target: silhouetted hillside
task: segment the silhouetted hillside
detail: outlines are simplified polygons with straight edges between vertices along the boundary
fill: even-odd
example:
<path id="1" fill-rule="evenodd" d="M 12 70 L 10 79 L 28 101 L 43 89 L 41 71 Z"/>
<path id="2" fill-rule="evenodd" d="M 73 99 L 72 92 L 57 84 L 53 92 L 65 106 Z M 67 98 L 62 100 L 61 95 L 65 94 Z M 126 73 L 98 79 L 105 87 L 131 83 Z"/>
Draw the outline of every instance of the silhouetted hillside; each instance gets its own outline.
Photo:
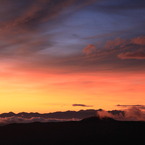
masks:
<path id="1" fill-rule="evenodd" d="M 1 126 L 0 129 L 0 144 L 3 145 L 81 145 L 79 144 L 88 145 L 113 145 L 111 144 L 120 145 L 118 144 L 124 145 L 137 144 L 135 145 L 145 144 L 145 122 L 127 122 L 115 121 L 109 118 L 106 118 L 105 121 L 101 120 L 98 119 L 100 118 L 91 117 L 93 118 L 88 118 L 81 121 L 62 122 L 44 123 L 40 123 L 18 124 L 10 124 L 5 126 Z"/>
<path id="2" fill-rule="evenodd" d="M 112 118 L 108 117 L 101 118 L 96 116 L 94 116 L 92 117 L 87 118 L 80 120 L 83 122 L 93 123 L 104 122 L 110 122 L 117 121 Z"/>

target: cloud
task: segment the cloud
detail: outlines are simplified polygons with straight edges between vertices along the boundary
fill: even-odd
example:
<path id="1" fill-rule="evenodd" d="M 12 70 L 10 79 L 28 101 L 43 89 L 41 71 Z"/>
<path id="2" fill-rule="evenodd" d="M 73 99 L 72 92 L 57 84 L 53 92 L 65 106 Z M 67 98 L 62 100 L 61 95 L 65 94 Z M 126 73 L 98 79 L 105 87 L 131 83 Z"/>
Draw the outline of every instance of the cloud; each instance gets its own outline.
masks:
<path id="1" fill-rule="evenodd" d="M 95 4 L 94 9 L 96 8 L 98 10 L 108 13 L 120 13 L 120 12 L 128 10 L 128 11 L 131 10 L 143 9 L 145 8 L 145 4 L 144 0 L 137 1 L 137 0 L 132 1 L 130 0 L 123 0 L 120 2 L 116 2 L 116 0 L 110 0 L 110 1 L 109 5 L 108 3 L 103 3 L 107 1 L 108 0 L 104 0 L 102 4 L 100 1 L 100 5 L 96 5 Z"/>
<path id="2" fill-rule="evenodd" d="M 106 41 L 105 46 L 103 46 L 107 49 L 112 49 L 123 48 L 126 43 L 126 40 L 119 38 L 115 38 L 114 40 L 110 40 Z"/>
<path id="3" fill-rule="evenodd" d="M 123 110 L 124 111 L 116 114 L 112 114 L 110 110 L 110 112 L 106 111 L 102 110 L 104 111 L 98 111 L 97 114 L 100 118 L 109 117 L 110 117 L 116 120 L 125 121 L 145 121 L 145 112 L 138 108 L 139 107 L 133 106 L 127 109 Z"/>
<path id="4" fill-rule="evenodd" d="M 0 118 L 0 125 L 3 125 L 15 123 L 26 123 L 41 122 L 55 122 L 70 121 L 76 121 L 79 119 L 70 118 L 72 119 L 65 119 L 51 118 L 36 117 L 26 118 L 14 116 L 10 117 L 8 117 Z"/>
<path id="5" fill-rule="evenodd" d="M 132 107 L 126 110 L 125 111 L 125 117 L 127 120 L 140 121 L 145 121 L 145 112 L 141 111 L 138 107 Z"/>
<path id="6" fill-rule="evenodd" d="M 86 0 L 82 1 L 83 0 L 61 0 L 63 1 L 56 0 L 52 1 L 48 0 L 35 0 L 37 1 L 29 0 L 12 0 L 14 1 L 5 0 L 7 1 L 1 2 L 0 9 L 3 15 L 0 15 L 0 38 L 2 42 L 0 45 L 0 59 L 7 62 L 7 60 L 13 60 L 10 62 L 14 62 L 14 69 L 18 69 L 23 71 L 32 70 L 39 71 L 46 70 L 47 72 L 60 73 L 85 72 L 108 71 L 134 70 L 139 71 L 144 71 L 143 67 L 145 64 L 144 62 L 138 62 L 145 59 L 144 41 L 145 37 L 141 35 L 131 39 L 120 38 L 118 37 L 111 40 L 103 40 L 100 45 L 95 46 L 94 44 L 98 44 L 97 42 L 98 38 L 95 37 L 96 42 L 88 40 L 82 41 L 80 36 L 77 38 L 72 37 L 75 35 L 77 29 L 74 29 L 76 24 L 69 24 L 67 23 L 72 13 L 76 13 L 76 8 L 78 11 L 82 8 L 85 8 L 79 14 L 81 15 L 83 11 L 85 11 L 86 6 L 95 3 L 90 7 L 96 6 L 109 7 L 113 4 L 107 5 L 105 0 L 103 5 L 101 1 L 95 0 L 90 1 Z M 121 5 L 125 5 L 126 3 L 125 0 L 122 4 L 116 3 L 114 4 Z M 74 14 L 71 21 L 75 22 L 74 18 L 76 18 Z M 88 6 L 86 10 L 92 12 Z M 132 59 L 136 62 L 131 61 L 127 61 Z M 65 39 L 71 37 L 68 41 Z M 98 35 L 102 35 L 103 36 L 104 32 Z M 110 34 L 113 34 L 108 32 L 111 38 Z M 95 36 L 95 33 L 91 34 Z M 115 35 L 119 35 L 118 33 Z"/>
<path id="7" fill-rule="evenodd" d="M 62 36 L 62 32 L 60 32 L 60 28 L 64 31 L 63 29 L 64 21 L 68 19 L 70 16 L 70 14 L 74 13 L 82 8 L 95 2 L 97 0 L 90 0 L 92 1 L 84 0 L 85 1 L 77 0 L 61 0 L 63 1 L 55 0 L 35 0 L 37 1 L 29 0 L 14 0 L 12 1 L 6 0 L 0 2 L 0 10 L 2 14 L 1 16 L 0 14 L 0 40 L 1 38 L 2 42 L 0 45 L 0 59 L 6 58 L 17 59 L 17 57 L 24 57 L 32 55 L 44 50 L 45 51 L 52 53 L 50 52 L 56 51 L 53 49 L 58 49 L 61 47 L 58 48 L 58 44 L 59 39 L 58 37 Z M 56 48 L 52 47 L 56 45 Z"/>
<path id="8" fill-rule="evenodd" d="M 145 51 L 136 51 L 134 52 L 127 52 L 119 54 L 118 57 L 122 59 L 136 59 L 140 60 L 145 59 Z"/>
<path id="9" fill-rule="evenodd" d="M 108 112 L 109 111 L 101 110 L 103 111 L 98 111 L 97 114 L 100 118 L 106 118 L 104 117 L 114 118 L 113 114 Z"/>
<path id="10" fill-rule="evenodd" d="M 89 55 L 95 53 L 96 53 L 96 49 L 95 45 L 91 44 L 88 45 L 88 46 L 84 48 L 82 52 L 87 55 Z"/>
<path id="11" fill-rule="evenodd" d="M 25 27 L 29 27 L 33 28 L 35 26 L 36 28 L 37 24 L 43 23 L 41 22 L 46 22 L 50 19 L 54 17 L 59 15 L 63 9 L 71 5 L 76 1 L 74 0 L 67 0 L 69 1 L 64 0 L 60 2 L 61 1 L 54 0 L 56 1 L 43 0 L 39 0 L 37 1 L 30 6 L 22 16 L 14 21 L 13 25 Z"/>
<path id="12" fill-rule="evenodd" d="M 93 107 L 91 105 L 79 104 L 72 104 L 72 106 L 77 107 Z"/>
<path id="13" fill-rule="evenodd" d="M 131 41 L 133 44 L 141 45 L 145 46 L 145 36 L 138 36 L 140 37 L 133 38 Z"/>
<path id="14" fill-rule="evenodd" d="M 118 38 L 113 40 L 107 41 L 101 46 L 97 50 L 94 45 L 88 45 L 85 49 L 83 48 L 81 53 L 75 53 L 67 55 L 59 55 L 55 56 L 47 53 L 48 49 L 45 53 L 38 53 L 44 50 L 45 52 L 45 45 L 49 45 L 42 42 L 44 45 L 44 47 L 39 47 L 39 45 L 37 45 L 34 50 L 34 46 L 36 46 L 32 42 L 32 48 L 27 50 L 28 47 L 23 48 L 21 52 L 30 52 L 27 55 L 32 53 L 33 55 L 34 56 L 27 60 L 27 56 L 25 61 L 19 61 L 20 67 L 19 65 L 19 69 L 29 68 L 29 70 L 31 69 L 46 70 L 47 72 L 60 73 L 70 73 L 83 72 L 83 73 L 87 72 L 104 71 L 108 71 L 112 70 L 117 71 L 132 71 L 130 70 L 137 71 L 143 71 L 145 70 L 144 66 L 145 62 L 140 60 L 144 59 L 144 56 L 145 50 L 142 45 L 136 44 L 131 41 L 136 38 L 128 39 L 122 39 Z M 50 41 L 46 42 L 49 43 L 50 47 L 53 47 L 53 43 L 52 45 Z M 43 46 L 41 42 L 39 43 Z M 123 61 L 121 60 L 124 59 Z M 52 68 L 50 69 L 47 68 Z"/>
<path id="15" fill-rule="evenodd" d="M 123 48 L 121 53 L 119 54 L 118 55 L 119 58 L 122 59 L 133 59 L 140 60 L 145 59 L 145 36 L 138 36 L 140 37 L 136 37 L 129 40 L 122 44 L 120 45 L 123 45 L 122 49 Z"/>
<path id="16" fill-rule="evenodd" d="M 36 51 L 31 51 L 38 53 L 32 57 L 31 60 L 20 62 L 20 69 L 22 65 L 23 66 L 27 66 L 24 68 L 44 70 L 51 71 L 54 73 L 72 73 L 81 72 L 86 73 L 86 72 L 107 71 L 129 71 L 127 70 L 132 71 L 130 70 L 137 71 L 144 71 L 145 69 L 144 67 L 145 63 L 144 61 L 142 61 L 145 57 L 145 50 L 143 46 L 143 45 L 133 43 L 132 40 L 136 38 L 137 37 L 130 39 L 124 39 L 118 38 L 113 40 L 107 41 L 102 45 L 104 46 L 99 46 L 99 49 L 95 49 L 97 48 L 92 44 L 87 46 L 88 47 L 83 48 L 81 53 L 75 53 L 68 55 L 64 55 L 60 56 L 60 55 L 55 56 L 44 53 L 41 54 L 36 52 L 42 51 L 40 49 L 36 49 L 32 48 Z M 50 70 L 47 68 L 51 68 Z M 50 45 L 51 47 L 51 42 Z"/>
<path id="17" fill-rule="evenodd" d="M 119 104 L 115 106 L 122 107 L 126 107 L 124 108 L 128 107 L 126 108 L 131 107 L 135 107 L 141 109 L 145 109 L 145 105 L 122 105 Z"/>
<path id="18" fill-rule="evenodd" d="M 1 7 L 5 7 L 7 7 L 4 9 L 2 8 L 3 12 L 4 13 L 5 13 L 6 20 L 2 23 L 1 24 L 5 30 L 9 29 L 13 29 L 16 30 L 20 27 L 22 32 L 25 28 L 25 30 L 34 31 L 38 29 L 43 23 L 47 22 L 52 19 L 60 16 L 61 17 L 59 20 L 63 19 L 61 16 L 63 11 L 64 12 L 67 9 L 72 6 L 75 8 L 80 8 L 81 6 L 85 6 L 90 4 L 95 1 L 92 0 L 92 1 L 88 3 L 88 0 L 81 1 L 81 0 L 78 1 L 74 0 L 60 0 L 62 1 L 56 0 L 38 0 L 34 1 L 30 0 L 31 1 L 25 0 L 21 0 L 21 2 L 18 0 L 14 0 L 13 2 L 6 0 L 6 2 L 1 3 Z M 65 17 L 66 15 L 67 14 L 63 15 Z M 4 17 L 3 15 L 2 18 Z"/>
<path id="19" fill-rule="evenodd" d="M 125 121 L 145 121 L 145 112 L 141 110 L 141 105 L 136 105 L 132 106 L 126 105 L 130 107 L 127 109 L 121 110 L 123 111 L 119 110 L 106 111 L 101 109 L 97 110 L 92 109 L 76 111 L 57 112 L 41 114 L 37 113 L 31 113 L 23 112 L 16 114 L 12 112 L 0 114 L 0 125 L 4 125 L 14 123 L 23 123 L 42 122 L 53 122 L 72 121 L 78 121 L 88 117 L 97 116 L 101 118 L 107 117 L 112 118 L 116 120 Z M 84 104 L 73 104 L 77 106 L 78 105 L 79 107 L 79 105 L 84 107 Z"/>

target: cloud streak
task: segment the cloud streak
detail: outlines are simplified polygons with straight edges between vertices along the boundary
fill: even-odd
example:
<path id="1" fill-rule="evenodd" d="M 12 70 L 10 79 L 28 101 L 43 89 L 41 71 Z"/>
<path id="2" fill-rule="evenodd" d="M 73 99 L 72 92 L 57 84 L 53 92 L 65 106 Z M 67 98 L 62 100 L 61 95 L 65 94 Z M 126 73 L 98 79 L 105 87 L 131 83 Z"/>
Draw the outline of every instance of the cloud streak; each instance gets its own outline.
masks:
<path id="1" fill-rule="evenodd" d="M 119 104 L 115 106 L 119 107 L 123 107 L 127 108 L 134 107 L 141 109 L 145 109 L 145 105 L 121 105 Z"/>
<path id="2" fill-rule="evenodd" d="M 127 52 L 119 54 L 118 57 L 122 59 L 133 59 L 144 60 L 145 58 L 145 52 L 143 51 L 138 51 L 134 52 Z"/>
<path id="3" fill-rule="evenodd" d="M 32 32 L 40 28 L 41 24 L 45 24 L 45 22 L 47 22 L 53 19 L 54 18 L 61 16 L 61 19 L 58 20 L 61 20 L 62 18 L 62 12 L 63 12 L 67 9 L 73 6 L 73 7 L 78 7 L 78 8 L 82 6 L 88 5 L 95 1 L 88 2 L 87 0 L 82 1 L 70 0 L 61 0 L 63 1 L 55 0 L 38 0 L 34 1 L 30 0 L 31 1 L 25 0 L 27 1 L 23 0 L 21 2 L 17 0 L 15 0 L 12 2 L 9 1 L 3 2 L 1 6 L 6 7 L 8 8 L 6 9 L 1 8 L 5 14 L 6 20 L 5 18 L 2 24 L 1 22 L 1 25 L 6 31 L 11 29 L 16 30 L 21 29 L 22 33 L 23 32 L 24 28 L 27 33 L 29 32 L 26 30 L 32 31 Z M 13 13 L 13 15 L 7 15 L 10 13 Z M 17 11 L 13 10 L 16 9 L 17 9 Z"/>
<path id="4" fill-rule="evenodd" d="M 94 106 L 82 104 L 72 104 L 72 106 L 77 107 L 92 107 Z"/>

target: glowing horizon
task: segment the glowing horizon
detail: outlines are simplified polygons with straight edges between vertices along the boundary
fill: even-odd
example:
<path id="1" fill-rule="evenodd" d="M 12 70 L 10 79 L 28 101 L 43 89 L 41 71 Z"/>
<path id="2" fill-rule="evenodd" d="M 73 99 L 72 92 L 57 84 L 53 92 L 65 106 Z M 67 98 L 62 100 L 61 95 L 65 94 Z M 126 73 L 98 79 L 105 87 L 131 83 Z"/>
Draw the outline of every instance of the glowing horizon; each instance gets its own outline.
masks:
<path id="1" fill-rule="evenodd" d="M 82 1 L 68 0 L 57 1 L 43 0 L 32 1 L 26 0 L 18 0 L 10 1 L 8 0 L 0 3 L 0 51 L 0 112 L 38 112 L 43 113 L 59 111 L 90 109 L 103 109 L 107 110 L 118 109 L 117 104 L 128 105 L 145 105 L 145 48 L 145 31 L 144 27 L 145 1 L 140 1 L 122 0 L 122 2 L 114 0 L 109 1 L 105 0 L 100 1 L 96 0 L 86 0 Z M 73 104 L 83 104 L 79 106 L 73 106 Z"/>

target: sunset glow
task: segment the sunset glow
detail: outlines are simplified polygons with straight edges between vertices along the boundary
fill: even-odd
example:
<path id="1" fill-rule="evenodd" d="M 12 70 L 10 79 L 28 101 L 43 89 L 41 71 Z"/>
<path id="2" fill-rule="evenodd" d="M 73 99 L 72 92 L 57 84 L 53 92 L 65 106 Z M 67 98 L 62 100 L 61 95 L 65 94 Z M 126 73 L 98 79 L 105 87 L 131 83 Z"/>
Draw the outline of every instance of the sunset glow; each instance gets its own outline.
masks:
<path id="1" fill-rule="evenodd" d="M 145 105 L 145 24 L 145 1 L 140 1 L 122 0 L 121 2 L 113 0 L 109 1 L 105 0 L 99 1 L 97 0 L 87 1 L 64 0 L 60 1 L 40 0 L 34 1 L 30 0 L 13 1 L 8 0 L 4 1 L 0 1 L 0 75 L 0 112 L 8 112 L 12 111 L 17 113 L 20 112 L 38 112 L 42 113 L 60 111 L 88 109 L 97 109 L 101 108 L 107 110 L 118 109 L 117 104 L 128 105 Z M 83 104 L 79 106 L 73 106 L 73 104 Z"/>

